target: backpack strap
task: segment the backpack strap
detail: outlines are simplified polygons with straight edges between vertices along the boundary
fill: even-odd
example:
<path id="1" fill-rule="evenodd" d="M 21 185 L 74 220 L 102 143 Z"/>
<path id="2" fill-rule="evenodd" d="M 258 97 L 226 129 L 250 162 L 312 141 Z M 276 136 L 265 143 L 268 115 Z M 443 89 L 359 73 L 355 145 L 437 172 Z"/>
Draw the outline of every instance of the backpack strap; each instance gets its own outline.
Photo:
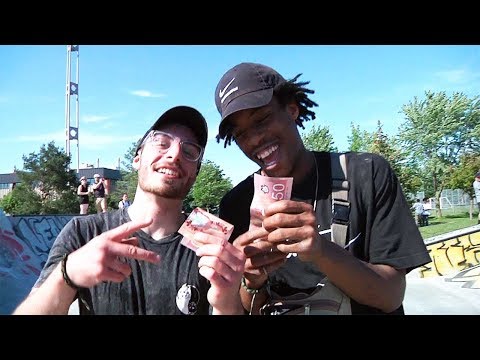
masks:
<path id="1" fill-rule="evenodd" d="M 350 203 L 348 200 L 349 183 L 347 179 L 347 166 L 345 153 L 330 152 L 331 162 L 332 184 L 332 215 L 331 232 L 332 241 L 340 246 L 345 247 L 346 240 L 349 223 L 350 207 Z"/>

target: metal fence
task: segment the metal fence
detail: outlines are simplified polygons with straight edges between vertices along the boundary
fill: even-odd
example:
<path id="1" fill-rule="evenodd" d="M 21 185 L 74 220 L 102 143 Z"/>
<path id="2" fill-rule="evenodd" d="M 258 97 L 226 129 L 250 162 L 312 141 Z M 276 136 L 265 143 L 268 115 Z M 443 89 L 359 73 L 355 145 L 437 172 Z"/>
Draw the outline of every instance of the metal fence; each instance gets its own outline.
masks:
<path id="1" fill-rule="evenodd" d="M 471 203 L 471 199 L 469 195 L 459 189 L 446 189 L 442 191 L 440 199 L 440 209 L 445 210 L 449 210 L 454 213 L 469 211 Z M 429 203 L 432 209 L 436 209 L 436 198 L 429 198 Z M 425 192 L 417 192 L 416 198 L 423 199 Z"/>

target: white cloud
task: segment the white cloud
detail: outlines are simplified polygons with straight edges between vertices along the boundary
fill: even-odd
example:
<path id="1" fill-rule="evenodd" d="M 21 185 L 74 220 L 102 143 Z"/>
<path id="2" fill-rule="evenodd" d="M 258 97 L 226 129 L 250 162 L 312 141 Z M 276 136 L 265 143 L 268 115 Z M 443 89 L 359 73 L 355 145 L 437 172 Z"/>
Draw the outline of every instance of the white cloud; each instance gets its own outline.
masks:
<path id="1" fill-rule="evenodd" d="M 123 142 L 130 143 L 138 140 L 140 136 L 132 135 L 111 135 L 101 134 L 83 131 L 80 128 L 79 135 L 80 146 L 85 149 L 100 149 L 112 144 L 115 144 L 119 142 Z M 16 142 L 16 141 L 27 142 L 34 142 L 47 143 L 53 141 L 55 142 L 57 146 L 64 146 L 65 139 L 65 135 L 64 131 L 58 131 L 56 132 L 32 135 L 22 135 L 16 138 L 12 138 L 11 141 Z M 71 143 L 76 145 L 76 141 L 72 139 Z"/>
<path id="2" fill-rule="evenodd" d="M 95 123 L 107 120 L 111 118 L 111 116 L 99 115 L 86 115 L 82 116 L 82 121 L 84 121 L 86 123 Z"/>
<path id="3" fill-rule="evenodd" d="M 32 142 L 38 142 L 47 143 L 53 141 L 57 143 L 64 141 L 65 141 L 65 132 L 63 131 L 57 131 L 57 132 L 41 134 L 31 135 L 21 135 L 11 141 Z"/>
<path id="4" fill-rule="evenodd" d="M 163 94 L 156 94 L 151 92 L 147 90 L 133 90 L 135 91 L 130 91 L 130 94 L 137 96 L 144 97 L 148 97 L 157 98 L 164 97 L 167 95 Z"/>
<path id="5" fill-rule="evenodd" d="M 80 132 L 79 135 L 80 146 L 86 149 L 100 149 L 104 148 L 109 145 L 125 142 L 126 143 L 130 143 L 138 140 L 138 136 L 126 135 L 109 135 L 105 134 L 99 135 L 98 133 Z"/>
<path id="6" fill-rule="evenodd" d="M 435 73 L 434 75 L 447 82 L 457 84 L 464 84 L 474 80 L 480 77 L 480 73 L 473 73 L 467 70 L 461 69 L 452 69 L 454 70 L 440 71 Z"/>
<path id="7" fill-rule="evenodd" d="M 105 123 L 102 127 L 104 129 L 109 129 L 116 128 L 118 125 L 116 123 L 112 122 L 107 122 L 109 123 Z"/>

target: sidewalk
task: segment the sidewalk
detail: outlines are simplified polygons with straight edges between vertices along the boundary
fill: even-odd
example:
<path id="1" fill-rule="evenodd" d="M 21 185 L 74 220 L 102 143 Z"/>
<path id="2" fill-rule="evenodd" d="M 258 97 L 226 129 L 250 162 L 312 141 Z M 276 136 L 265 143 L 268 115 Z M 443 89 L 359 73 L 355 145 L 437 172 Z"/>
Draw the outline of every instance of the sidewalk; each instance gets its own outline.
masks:
<path id="1" fill-rule="evenodd" d="M 415 270 L 407 275 L 407 285 L 404 303 L 405 314 L 410 315 L 480 315 L 480 266 L 476 266 L 450 276 L 440 276 L 428 278 L 420 278 Z"/>

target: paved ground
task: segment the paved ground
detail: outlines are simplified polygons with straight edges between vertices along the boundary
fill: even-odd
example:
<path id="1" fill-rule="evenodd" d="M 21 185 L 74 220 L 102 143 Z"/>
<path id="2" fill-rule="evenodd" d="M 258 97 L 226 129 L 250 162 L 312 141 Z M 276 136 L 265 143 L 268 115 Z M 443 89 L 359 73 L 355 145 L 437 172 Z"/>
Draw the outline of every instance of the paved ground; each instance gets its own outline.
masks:
<path id="1" fill-rule="evenodd" d="M 480 315 L 480 265 L 450 276 L 424 278 L 419 278 L 417 273 L 413 272 L 407 275 L 407 286 L 404 304 L 405 313 L 408 315 Z"/>
<path id="2" fill-rule="evenodd" d="M 407 286 L 404 304 L 405 313 L 408 315 L 480 315 L 480 265 L 467 271 L 450 276 L 426 278 L 419 278 L 415 271 L 407 275 Z M 78 315 L 78 305 L 75 301 L 70 308 L 69 315 Z"/>

